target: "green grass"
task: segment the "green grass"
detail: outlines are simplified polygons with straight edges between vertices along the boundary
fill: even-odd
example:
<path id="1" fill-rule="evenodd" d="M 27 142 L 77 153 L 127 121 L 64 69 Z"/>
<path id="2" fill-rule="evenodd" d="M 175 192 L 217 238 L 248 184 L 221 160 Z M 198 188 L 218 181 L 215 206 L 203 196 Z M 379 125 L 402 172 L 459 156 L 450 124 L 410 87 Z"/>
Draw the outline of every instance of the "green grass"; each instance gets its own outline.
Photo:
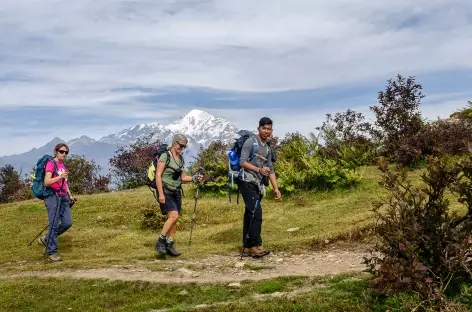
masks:
<path id="1" fill-rule="evenodd" d="M 0 311 L 150 311 L 154 309 L 171 308 L 178 312 L 203 304 L 211 305 L 198 311 L 387 311 L 411 311 L 419 302 L 415 295 L 400 294 L 390 297 L 375 296 L 368 288 L 366 277 L 341 276 L 332 278 L 285 277 L 255 282 L 243 282 L 239 289 L 220 284 L 207 284 L 163 285 L 146 282 L 36 278 L 0 279 Z M 141 210 L 145 208 L 158 209 L 154 197 L 147 188 L 102 194 L 78 196 L 79 201 L 73 208 L 73 227 L 60 238 L 59 251 L 65 262 L 47 265 L 42 255 L 42 249 L 35 240 L 32 247 L 27 245 L 47 223 L 46 210 L 42 201 L 36 200 L 0 205 L 0 272 L 76 268 L 110 267 L 114 265 L 135 265 L 156 270 L 164 269 L 172 260 L 154 263 L 155 255 L 154 245 L 159 231 L 141 230 Z M 275 251 L 283 250 L 295 252 L 300 248 L 312 248 L 320 242 L 357 237 L 360 231 L 369 227 L 372 220 L 372 202 L 386 193 L 378 186 L 379 172 L 375 167 L 362 167 L 363 183 L 354 189 L 329 192 L 309 192 L 276 201 L 270 198 L 263 199 L 263 232 L 264 246 Z M 183 203 L 183 215 L 176 238 L 176 245 L 183 254 L 180 259 L 192 259 L 213 254 L 236 254 L 241 250 L 243 202 L 230 204 L 227 198 L 202 195 L 198 202 L 197 226 L 194 230 L 191 249 L 187 245 L 194 203 L 192 190 L 187 187 Z M 245 269 L 259 271 L 264 275 L 265 266 L 247 262 Z M 411 177 L 415 184 L 419 183 L 419 171 L 413 171 Z M 449 194 L 454 211 L 463 209 Z M 290 297 L 277 297 L 282 292 L 290 292 Z M 293 232 L 287 232 L 287 228 L 299 228 Z M 297 294 L 291 292 L 296 290 L 307 290 Z"/>
<path id="2" fill-rule="evenodd" d="M 154 245 L 159 232 L 141 229 L 142 208 L 158 209 L 155 199 L 147 187 L 138 189 L 91 195 L 78 196 L 79 201 L 72 209 L 73 227 L 59 238 L 59 253 L 66 260 L 62 263 L 54 265 L 58 268 L 82 268 L 105 267 L 116 264 L 135 264 L 144 260 L 150 262 L 155 259 Z M 295 251 L 299 248 L 314 247 L 319 242 L 355 237 L 362 230 L 368 227 L 372 220 L 372 202 L 385 193 L 378 185 L 379 171 L 374 167 L 362 167 L 363 183 L 354 189 L 329 192 L 308 193 L 283 198 L 279 202 L 269 198 L 263 198 L 263 234 L 264 246 L 274 251 L 286 250 Z M 175 239 L 177 248 L 182 252 L 181 259 L 203 257 L 209 254 L 235 254 L 239 252 L 242 238 L 242 220 L 244 205 L 242 199 L 239 204 L 229 203 L 227 198 L 202 195 L 198 200 L 197 227 L 193 230 L 192 247 L 188 247 L 189 232 L 194 205 L 193 192 L 187 188 L 183 202 L 183 213 Z M 26 246 L 47 223 L 47 213 L 43 203 L 40 199 L 0 205 L 0 264 L 3 270 L 17 270 L 48 269 L 50 265 L 44 265 L 43 250 L 35 241 L 32 246 Z M 146 264 L 147 268 L 159 270 L 160 264 Z M 418 173 L 413 171 L 413 180 L 418 181 Z M 298 228 L 297 232 L 287 232 L 287 228 Z"/>
<path id="3" fill-rule="evenodd" d="M 153 260 L 155 256 L 154 245 L 159 231 L 141 230 L 142 208 L 158 209 L 155 199 L 147 187 L 138 189 L 91 195 L 78 196 L 79 202 L 72 208 L 73 226 L 59 239 L 59 253 L 66 261 L 55 266 L 63 268 L 76 268 L 109 266 L 113 264 L 132 264 L 142 260 Z M 264 246 L 273 250 L 290 250 L 309 245 L 316 241 L 322 241 L 355 232 L 367 226 L 370 221 L 372 201 L 378 197 L 380 190 L 376 182 L 379 178 L 374 167 L 363 168 L 365 180 L 359 187 L 350 190 L 321 193 L 308 193 L 276 201 L 268 197 L 263 199 L 263 232 Z M 182 253 L 182 259 L 200 257 L 210 254 L 233 253 L 239 252 L 242 238 L 242 218 L 244 210 L 243 201 L 230 203 L 227 198 L 202 195 L 198 201 L 197 226 L 193 232 L 191 249 L 188 245 L 189 233 L 194 205 L 193 192 L 187 188 L 183 202 L 183 213 L 176 237 L 176 245 Z M 0 249 L 0 263 L 4 269 L 41 269 L 43 264 L 42 249 L 35 240 L 32 247 L 27 245 L 47 223 L 47 214 L 43 202 L 38 199 L 10 204 L 0 205 Z M 291 227 L 300 228 L 294 232 L 286 232 Z"/>
<path id="4" fill-rule="evenodd" d="M 0 280 L 0 311 L 32 311 L 36 312 L 47 311 L 127 311 L 132 312 L 168 309 L 175 311 L 187 311 L 200 305 L 210 305 L 205 308 L 199 307 L 198 311 L 360 311 L 409 311 L 420 302 L 414 295 L 400 294 L 389 297 L 378 297 L 368 289 L 365 277 L 347 276 L 341 276 L 333 278 L 315 278 L 311 279 L 302 277 L 279 278 L 256 282 L 242 282 L 240 288 L 231 288 L 223 284 L 185 285 L 165 285 L 142 282 L 108 281 L 104 280 L 81 280 L 42 278 L 25 278 L 9 280 Z"/>

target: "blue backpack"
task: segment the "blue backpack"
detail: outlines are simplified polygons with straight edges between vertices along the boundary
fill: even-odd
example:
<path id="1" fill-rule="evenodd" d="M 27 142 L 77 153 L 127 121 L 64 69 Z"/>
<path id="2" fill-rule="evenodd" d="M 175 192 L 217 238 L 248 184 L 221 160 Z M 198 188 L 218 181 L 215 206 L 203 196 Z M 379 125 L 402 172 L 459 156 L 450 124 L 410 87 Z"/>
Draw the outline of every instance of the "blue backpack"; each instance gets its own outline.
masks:
<path id="1" fill-rule="evenodd" d="M 54 172 L 57 172 L 57 165 L 52 156 L 48 155 L 44 155 L 44 156 L 40 158 L 37 162 L 32 184 L 32 190 L 35 197 L 39 199 L 43 199 L 48 196 L 52 194 L 51 188 L 48 188 L 44 185 L 45 167 L 48 160 L 52 161 L 54 165 Z"/>

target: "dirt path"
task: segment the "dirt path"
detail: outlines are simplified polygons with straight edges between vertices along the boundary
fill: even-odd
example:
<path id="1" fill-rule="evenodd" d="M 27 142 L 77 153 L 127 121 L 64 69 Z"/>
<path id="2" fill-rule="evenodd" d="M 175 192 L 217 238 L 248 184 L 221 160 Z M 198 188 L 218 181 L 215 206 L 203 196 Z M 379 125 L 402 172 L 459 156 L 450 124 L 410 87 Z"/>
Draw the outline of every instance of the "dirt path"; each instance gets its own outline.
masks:
<path id="1" fill-rule="evenodd" d="M 362 263 L 363 257 L 368 255 L 366 246 L 358 246 L 347 248 L 332 247 L 321 251 L 312 251 L 304 254 L 274 253 L 262 259 L 245 258 L 241 259 L 237 254 L 224 256 L 218 255 L 196 260 L 181 260 L 177 259 L 163 260 L 142 261 L 133 266 L 115 266 L 102 269 L 76 269 L 41 271 L 31 271 L 12 274 L 1 274 L 0 279 L 24 277 L 61 277 L 94 279 L 101 278 L 116 280 L 132 281 L 137 280 L 171 284 L 184 283 L 227 283 L 248 280 L 258 280 L 283 276 L 322 276 L 361 271 L 366 268 Z M 160 262 L 165 263 L 164 271 L 151 271 L 138 265 Z"/>

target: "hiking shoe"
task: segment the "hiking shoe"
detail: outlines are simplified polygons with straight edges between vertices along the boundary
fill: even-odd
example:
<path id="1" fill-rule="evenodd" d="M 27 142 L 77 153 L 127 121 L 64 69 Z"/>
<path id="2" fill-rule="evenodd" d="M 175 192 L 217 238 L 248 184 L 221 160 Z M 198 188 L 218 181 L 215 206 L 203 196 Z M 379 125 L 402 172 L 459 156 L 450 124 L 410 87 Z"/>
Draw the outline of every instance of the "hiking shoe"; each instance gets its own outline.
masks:
<path id="1" fill-rule="evenodd" d="M 156 250 L 161 256 L 166 254 L 167 253 L 166 244 L 166 239 L 164 238 L 159 237 L 159 238 L 156 244 Z"/>
<path id="2" fill-rule="evenodd" d="M 263 255 L 267 255 L 262 251 L 264 250 L 261 250 L 256 247 L 251 247 L 253 248 L 244 248 L 243 251 L 243 256 L 250 257 L 259 258 L 265 256 Z"/>
<path id="3" fill-rule="evenodd" d="M 64 260 L 56 254 L 50 254 L 52 255 L 48 255 L 48 261 L 55 263 L 56 262 L 60 262 Z"/>
<path id="4" fill-rule="evenodd" d="M 38 244 L 42 245 L 43 247 L 47 247 L 46 237 L 39 237 L 38 240 Z"/>
<path id="5" fill-rule="evenodd" d="M 167 254 L 168 254 L 174 257 L 177 257 L 181 255 L 173 246 L 174 242 L 166 242 L 166 248 Z"/>
<path id="6" fill-rule="evenodd" d="M 256 248 L 262 252 L 263 256 L 269 255 L 270 253 L 270 251 L 265 249 L 261 246 L 256 246 L 258 247 L 254 247 Z"/>

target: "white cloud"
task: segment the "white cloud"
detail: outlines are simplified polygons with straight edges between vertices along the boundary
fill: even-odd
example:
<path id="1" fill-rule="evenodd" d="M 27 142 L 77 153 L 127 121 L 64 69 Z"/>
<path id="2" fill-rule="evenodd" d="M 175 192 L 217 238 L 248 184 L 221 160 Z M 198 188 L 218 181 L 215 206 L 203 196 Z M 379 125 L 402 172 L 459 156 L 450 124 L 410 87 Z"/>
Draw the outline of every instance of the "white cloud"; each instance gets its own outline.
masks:
<path id="1" fill-rule="evenodd" d="M 192 1 L 128 1 L 104 0 L 97 2 L 88 0 L 66 1 L 31 0 L 27 1 L 3 0 L 0 9 L 0 37 L 2 41 L 0 77 L 9 78 L 26 77 L 26 81 L 11 81 L 0 88 L 0 106 L 31 106 L 46 105 L 80 107 L 132 100 L 132 92 L 106 93 L 121 87 L 163 87 L 173 85 L 205 87 L 249 91 L 315 88 L 379 78 L 383 80 L 400 71 L 410 74 L 452 68 L 472 67 L 472 24 L 469 13 L 472 9 L 472 2 L 467 0 L 435 1 L 419 0 L 415 2 L 404 0 L 393 2 L 368 0 L 360 1 L 337 0 L 323 1 L 301 0 L 289 2 L 284 0 Z M 399 27 L 399 23 L 412 23 L 419 20 L 415 27 Z"/>
<path id="2" fill-rule="evenodd" d="M 83 0 L 2 0 L 0 14 L 0 108 L 39 107 L 62 107 L 81 113 L 124 117 L 130 119 L 147 117 L 159 120 L 188 112 L 188 107 L 173 108 L 171 103 L 156 103 L 153 109 L 138 100 L 145 92 L 132 89 L 164 89 L 168 87 L 200 87 L 216 89 L 246 91 L 270 91 L 330 87 L 352 83 L 384 81 L 400 72 L 411 76 L 439 70 L 472 69 L 472 20 L 470 16 L 472 2 L 468 0 L 419 0 L 415 1 L 341 0 L 261 0 L 257 1 L 197 0 L 145 0 L 137 1 L 103 0 L 99 1 Z M 256 126 L 260 115 L 273 115 L 279 136 L 295 129 L 307 134 L 323 121 L 326 111 L 315 110 L 308 112 L 262 110 L 250 116 L 222 108 L 214 111 L 243 127 Z M 26 139 L 2 138 L 0 152 L 27 149 L 20 146 L 49 140 L 54 134 L 38 138 Z M 121 126 L 105 127 L 98 125 L 93 128 L 66 130 L 72 135 L 80 131 L 98 136 L 119 130 Z M 451 107 L 451 101 L 432 108 L 429 114 L 434 115 L 444 107 Z"/>

